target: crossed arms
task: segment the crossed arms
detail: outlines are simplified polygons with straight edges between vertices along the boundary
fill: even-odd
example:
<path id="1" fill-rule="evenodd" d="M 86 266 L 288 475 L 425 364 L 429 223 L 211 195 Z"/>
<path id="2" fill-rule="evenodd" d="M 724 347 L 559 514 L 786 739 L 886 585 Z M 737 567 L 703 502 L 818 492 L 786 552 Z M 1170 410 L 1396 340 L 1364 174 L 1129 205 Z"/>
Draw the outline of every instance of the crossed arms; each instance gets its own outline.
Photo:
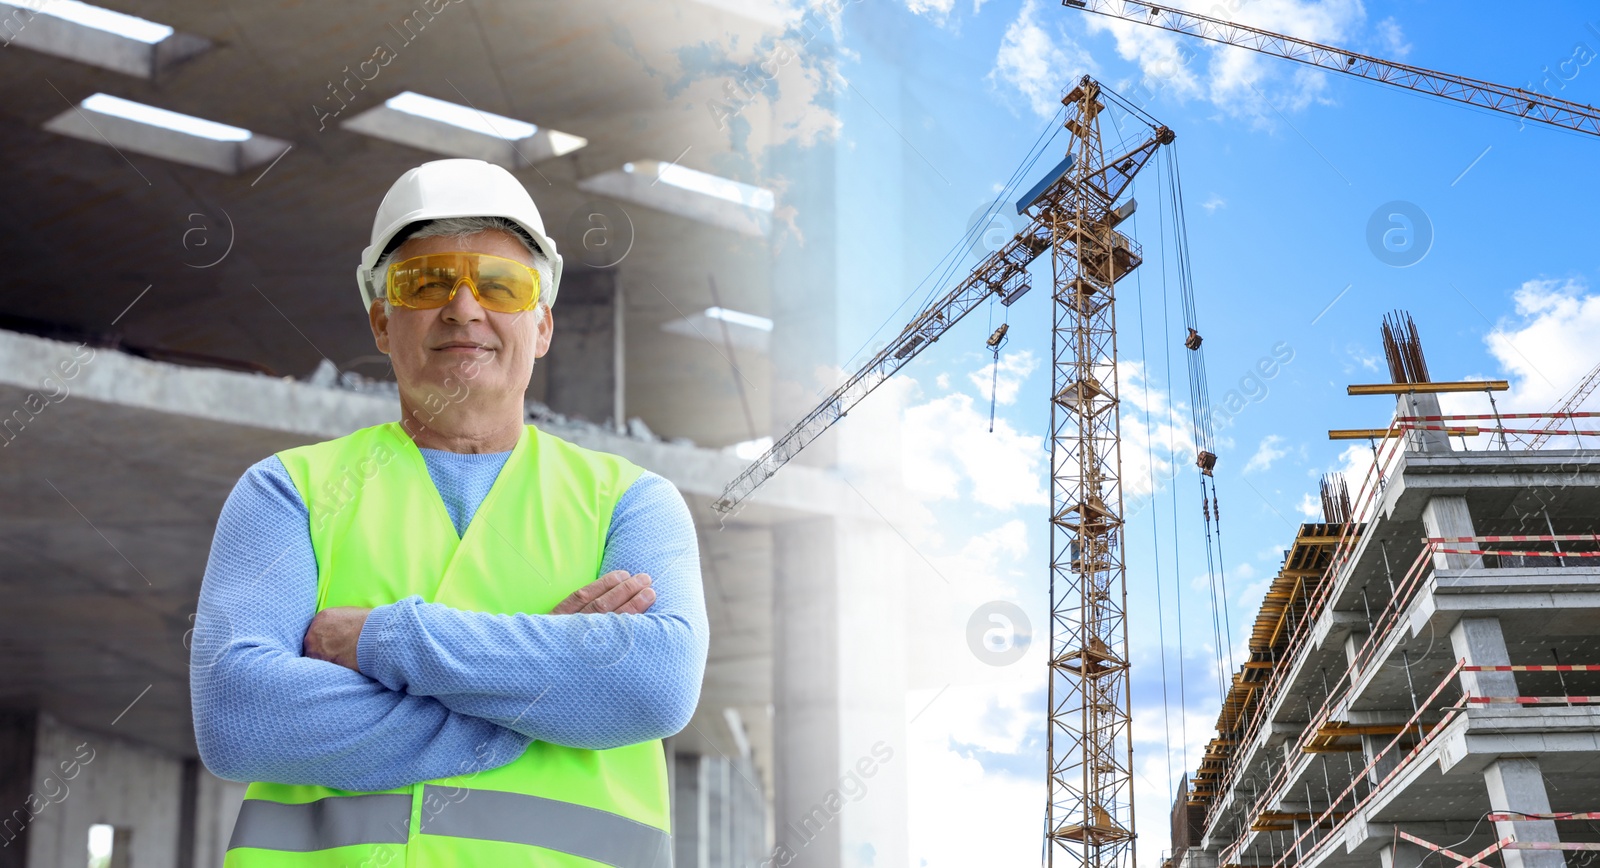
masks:
<path id="1" fill-rule="evenodd" d="M 247 471 L 224 505 L 203 584 L 191 650 L 191 685 L 197 741 L 205 765 L 224 778 L 326 786 L 355 791 L 381 790 L 503 765 L 520 755 L 531 740 L 601 750 L 662 737 L 683 729 L 697 704 L 709 642 L 695 533 L 686 507 L 672 484 L 647 471 L 623 497 L 613 517 L 600 572 L 648 573 L 655 600 L 634 596 L 626 609 L 598 613 L 594 598 L 570 599 L 549 615 L 499 615 L 459 610 L 410 598 L 371 610 L 332 610 L 315 625 L 317 572 L 303 503 L 276 457 Z M 638 588 L 622 588 L 597 604 L 605 605 Z M 340 616 L 362 619 L 354 628 L 337 624 Z M 358 631 L 356 650 L 349 654 L 349 638 Z"/>

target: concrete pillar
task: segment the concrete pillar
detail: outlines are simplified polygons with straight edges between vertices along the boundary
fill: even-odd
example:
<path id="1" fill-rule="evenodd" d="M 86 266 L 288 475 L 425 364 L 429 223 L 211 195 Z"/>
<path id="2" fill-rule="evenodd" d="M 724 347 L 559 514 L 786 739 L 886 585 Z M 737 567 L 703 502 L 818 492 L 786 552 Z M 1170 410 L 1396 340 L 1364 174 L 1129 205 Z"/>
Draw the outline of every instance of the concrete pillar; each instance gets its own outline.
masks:
<path id="1" fill-rule="evenodd" d="M 196 790 L 193 847 L 193 865 L 197 868 L 222 868 L 227 848 L 248 784 L 221 779 L 200 767 L 196 782 Z"/>
<path id="2" fill-rule="evenodd" d="M 1343 644 L 1343 648 L 1350 673 L 1350 679 L 1352 683 L 1360 676 L 1356 670 L 1356 661 L 1358 653 L 1370 635 L 1365 632 L 1353 631 L 1347 635 Z"/>
<path id="3" fill-rule="evenodd" d="M 1539 761 L 1533 758 L 1503 758 L 1490 764 L 1484 771 L 1484 779 L 1492 808 L 1497 811 L 1515 811 L 1527 813 L 1549 813 L 1551 809 Z M 1513 836 L 1519 842 L 1559 842 L 1556 823 L 1549 820 L 1503 821 L 1495 823 L 1498 837 Z M 1518 850 L 1508 849 L 1501 852 L 1506 868 L 1565 868 L 1564 853 L 1557 850 Z"/>
<path id="4" fill-rule="evenodd" d="M 1447 433 L 1442 430 L 1411 430 L 1406 433 L 1406 451 L 1434 453 L 1453 451 Z M 1398 394 L 1397 416 L 1435 416 L 1442 415 L 1437 394 Z M 1420 420 L 1409 424 L 1444 428 L 1446 423 L 1434 420 Z"/>
<path id="5" fill-rule="evenodd" d="M 760 780 L 753 764 L 746 759 L 740 759 L 738 768 L 744 773 L 734 777 L 732 782 L 736 798 L 735 804 L 737 808 L 734 839 L 734 860 L 731 864 L 740 868 L 756 865 L 769 858 L 772 850 L 767 838 L 768 808 L 764 792 L 759 788 Z"/>
<path id="6" fill-rule="evenodd" d="M 730 761 L 721 757 L 706 757 L 706 781 L 707 796 L 706 803 L 708 819 L 707 853 L 710 867 L 715 868 L 729 868 L 733 867 L 732 841 L 734 820 L 730 795 Z"/>
<path id="7" fill-rule="evenodd" d="M 771 847 L 766 844 L 767 811 L 765 797 L 759 787 L 756 769 L 747 758 L 676 752 L 672 759 L 674 868 L 746 868 L 771 858 Z"/>
<path id="8" fill-rule="evenodd" d="M 796 457 L 796 463 L 824 468 L 843 467 L 856 492 L 845 491 L 852 517 L 808 519 L 774 526 L 773 746 L 775 851 L 758 862 L 795 868 L 846 868 L 911 864 L 907 853 L 905 561 L 915 558 L 903 537 L 875 512 L 897 521 L 895 488 L 901 471 L 897 431 L 885 426 L 883 416 L 898 422 L 899 408 L 884 388 Z M 857 344 L 843 345 L 840 322 L 861 310 L 855 291 L 864 275 L 841 272 L 844 248 L 896 218 L 915 199 L 906 192 L 926 181 L 919 166 L 855 159 L 843 148 L 777 149 L 771 169 L 776 174 L 814 180 L 786 191 L 784 200 L 796 210 L 794 242 L 772 247 L 771 417 L 776 438 L 841 382 Z M 890 285 L 911 285 L 899 256 L 882 256 L 868 279 Z M 874 189 L 874 211 L 840 208 L 841 190 Z M 892 87 L 874 105 L 894 125 L 901 110 Z M 835 94 L 822 93 L 814 100 L 819 108 L 834 107 Z M 820 40 L 807 50 L 822 60 L 831 49 Z"/>
<path id="9" fill-rule="evenodd" d="M 1468 537 L 1477 535 L 1464 496 L 1433 496 L 1424 507 L 1422 517 L 1428 536 L 1445 538 Z M 1435 569 L 1458 569 L 1483 568 L 1482 556 L 1456 554 L 1436 553 L 1433 557 Z M 1446 544 L 1446 548 L 1476 548 L 1474 544 Z"/>
<path id="10" fill-rule="evenodd" d="M 1369 637 L 1367 633 L 1354 631 L 1345 638 L 1343 648 L 1350 671 L 1350 679 L 1353 684 L 1362 674 L 1356 669 L 1356 660 L 1358 653 Z M 1371 764 L 1391 739 L 1383 736 L 1362 735 L 1358 737 L 1362 748 L 1363 765 Z M 1376 785 L 1398 764 L 1400 757 L 1396 751 L 1382 758 L 1366 773 L 1369 784 Z"/>
<path id="11" fill-rule="evenodd" d="M 707 805 L 705 758 L 701 754 L 687 753 L 676 753 L 674 759 L 673 815 L 672 819 L 674 859 L 674 868 L 710 868 L 709 848 L 710 835 Z"/>
<path id="12" fill-rule="evenodd" d="M 1450 638 L 1455 656 L 1472 666 L 1498 666 L 1511 665 L 1499 619 L 1492 617 L 1463 618 L 1451 629 Z M 1518 695 L 1514 672 L 1463 672 L 1460 677 L 1464 688 L 1470 695 L 1489 697 L 1510 697 Z"/>
<path id="13" fill-rule="evenodd" d="M 202 771 L 202 764 L 196 757 L 183 760 L 180 784 L 179 820 L 176 839 L 177 857 L 176 868 L 196 868 L 195 853 L 197 837 L 199 778 Z"/>
<path id="14" fill-rule="evenodd" d="M 619 327 L 621 304 L 620 286 L 615 269 L 594 269 L 568 267 L 562 278 L 557 310 L 551 310 L 555 327 L 551 352 L 535 362 L 528 397 L 545 402 L 553 411 L 601 423 L 609 418 L 624 427 L 627 419 L 617 416 L 622 405 L 622 345 Z"/>
<path id="15" fill-rule="evenodd" d="M 1395 843 L 1384 845 L 1380 852 L 1380 868 L 1422 868 L 1427 859 L 1431 858 L 1431 852 L 1413 843 L 1397 838 Z"/>
<path id="16" fill-rule="evenodd" d="M 857 866 L 906 864 L 905 627 L 902 614 L 905 541 L 879 522 L 821 519 L 780 526 L 774 532 L 776 583 L 774 595 L 774 676 L 777 844 L 793 852 L 792 868 L 853 868 Z"/>
<path id="17" fill-rule="evenodd" d="M 86 862 L 89 826 L 96 824 L 112 825 L 120 855 L 114 852 L 113 865 L 122 857 L 132 866 L 177 865 L 184 760 L 113 736 L 80 730 L 42 715 L 40 721 L 32 791 L 45 800 L 30 828 L 28 866 L 78 865 Z"/>
<path id="18" fill-rule="evenodd" d="M 32 711 L 0 711 L 0 868 L 26 868 L 26 857 L 34 809 L 40 808 L 33 786 L 38 722 L 37 713 Z"/>

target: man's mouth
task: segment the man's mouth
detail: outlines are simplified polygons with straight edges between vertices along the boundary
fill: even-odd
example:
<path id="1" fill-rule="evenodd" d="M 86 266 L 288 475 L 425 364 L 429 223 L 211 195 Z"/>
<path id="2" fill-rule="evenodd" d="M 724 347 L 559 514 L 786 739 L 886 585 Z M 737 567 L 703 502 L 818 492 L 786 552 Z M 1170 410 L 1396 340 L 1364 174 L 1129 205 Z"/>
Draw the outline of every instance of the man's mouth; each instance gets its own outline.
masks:
<path id="1" fill-rule="evenodd" d="M 468 353 L 485 352 L 490 351 L 490 348 L 484 345 L 472 342 L 460 341 L 450 341 L 435 347 L 435 351 L 459 353 Z"/>

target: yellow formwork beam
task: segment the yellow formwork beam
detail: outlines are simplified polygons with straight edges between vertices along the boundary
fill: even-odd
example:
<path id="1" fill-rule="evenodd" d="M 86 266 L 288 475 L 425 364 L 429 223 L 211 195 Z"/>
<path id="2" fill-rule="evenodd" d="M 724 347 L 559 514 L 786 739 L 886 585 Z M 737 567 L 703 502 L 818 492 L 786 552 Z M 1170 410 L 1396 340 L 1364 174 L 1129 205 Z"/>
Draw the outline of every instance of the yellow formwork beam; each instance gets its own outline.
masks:
<path id="1" fill-rule="evenodd" d="M 1383 439 L 1398 437 L 1414 429 L 1334 429 L 1329 431 L 1329 440 L 1350 440 Z M 1478 436 L 1481 431 L 1478 427 L 1447 428 L 1442 432 L 1450 436 Z"/>
<path id="2" fill-rule="evenodd" d="M 1500 380 L 1477 381 L 1369 384 L 1356 384 L 1347 386 L 1347 394 L 1353 396 L 1362 395 L 1465 392 L 1486 391 L 1507 391 L 1509 387 L 1508 381 Z"/>

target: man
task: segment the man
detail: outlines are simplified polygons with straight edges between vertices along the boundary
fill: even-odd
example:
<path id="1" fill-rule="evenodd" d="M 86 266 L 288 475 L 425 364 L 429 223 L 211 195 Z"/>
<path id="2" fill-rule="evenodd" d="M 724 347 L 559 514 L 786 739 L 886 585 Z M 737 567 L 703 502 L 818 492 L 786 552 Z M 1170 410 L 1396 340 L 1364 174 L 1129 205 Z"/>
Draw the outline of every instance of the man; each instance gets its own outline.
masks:
<path id="1" fill-rule="evenodd" d="M 202 760 L 218 776 L 251 782 L 229 845 L 227 866 L 671 866 L 668 787 L 661 739 L 684 728 L 697 703 L 709 644 L 695 530 L 682 497 L 670 483 L 620 457 L 581 448 L 525 423 L 525 392 L 534 362 L 549 349 L 562 262 L 526 189 L 505 169 L 475 160 L 441 160 L 407 171 L 383 199 L 357 276 L 377 346 L 389 356 L 399 385 L 401 420 L 271 456 L 246 471 L 222 509 L 201 593 L 191 661 L 195 732 Z"/>

